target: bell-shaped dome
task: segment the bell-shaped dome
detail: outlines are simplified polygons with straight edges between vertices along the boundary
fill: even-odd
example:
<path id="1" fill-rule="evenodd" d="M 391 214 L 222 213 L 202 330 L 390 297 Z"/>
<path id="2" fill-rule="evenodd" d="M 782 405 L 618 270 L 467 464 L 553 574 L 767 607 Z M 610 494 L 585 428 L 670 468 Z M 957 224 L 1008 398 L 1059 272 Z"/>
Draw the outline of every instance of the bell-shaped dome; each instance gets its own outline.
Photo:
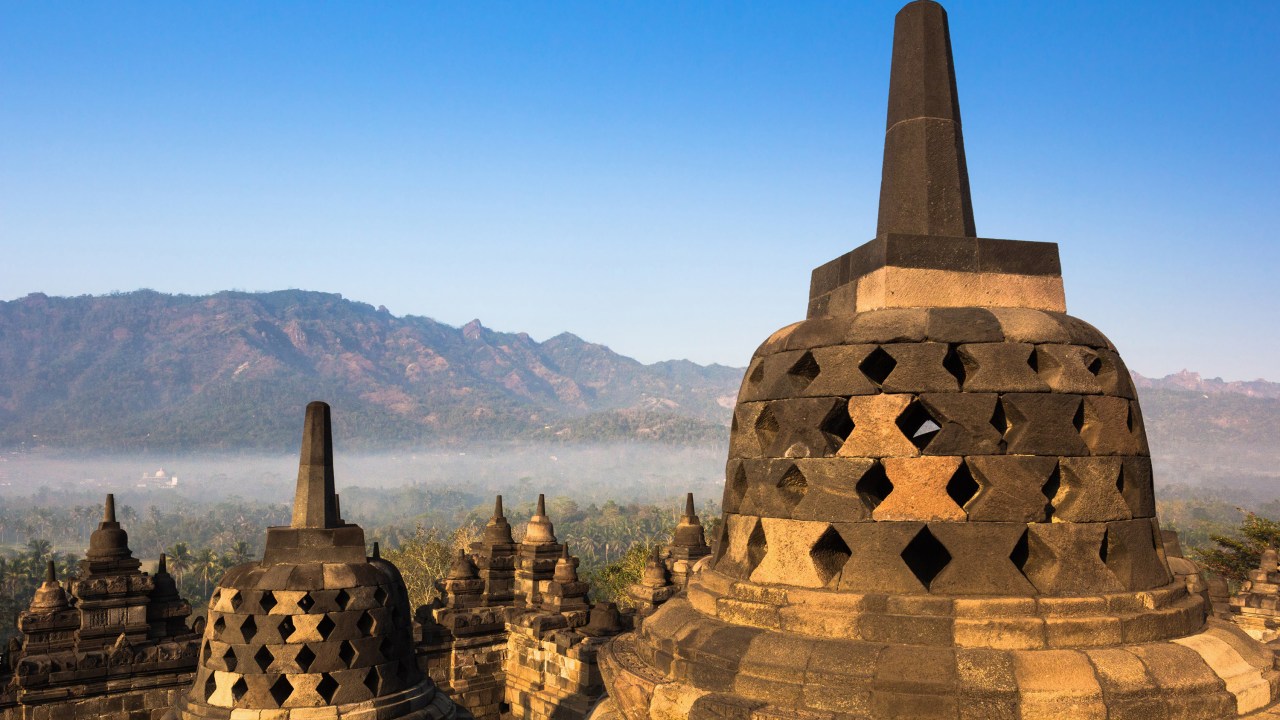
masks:
<path id="1" fill-rule="evenodd" d="M 269 528 L 264 560 L 234 567 L 220 580 L 211 600 L 195 683 L 167 717 L 185 720 L 238 717 L 246 713 L 313 718 L 368 717 L 420 720 L 467 717 L 419 669 L 413 652 L 409 603 L 400 573 L 386 559 L 366 558 L 363 529 L 340 520 L 334 490 L 329 406 L 313 401 L 307 410 L 292 526 Z"/>
<path id="2" fill-rule="evenodd" d="M 1057 250 L 1054 244 L 977 238 L 973 224 L 946 13 L 935 1 L 916 0 L 897 14 L 878 237 L 813 271 L 808 319 L 779 330 L 762 344 L 749 364 L 734 413 L 723 503 L 724 521 L 711 563 L 678 595 L 600 653 L 614 708 L 628 719 L 675 717 L 680 707 L 692 717 L 1117 717 L 1122 708 L 1136 717 L 1218 720 L 1266 707 L 1278 679 L 1270 652 L 1231 626 L 1207 625 L 1204 601 L 1170 574 L 1156 520 L 1149 451 L 1135 387 L 1113 344 L 1093 327 L 1066 314 Z"/>

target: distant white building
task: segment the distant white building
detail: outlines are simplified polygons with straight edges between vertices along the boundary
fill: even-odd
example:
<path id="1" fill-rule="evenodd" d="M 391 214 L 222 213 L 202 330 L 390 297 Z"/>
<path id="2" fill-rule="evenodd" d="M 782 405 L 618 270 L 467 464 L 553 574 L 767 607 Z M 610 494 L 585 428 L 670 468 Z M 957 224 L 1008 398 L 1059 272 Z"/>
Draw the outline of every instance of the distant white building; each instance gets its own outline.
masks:
<path id="1" fill-rule="evenodd" d="M 137 486 L 138 488 L 161 489 L 167 489 L 177 488 L 180 479 L 175 475 L 171 475 L 165 470 L 161 468 L 152 473 L 147 473 L 143 474 Z"/>

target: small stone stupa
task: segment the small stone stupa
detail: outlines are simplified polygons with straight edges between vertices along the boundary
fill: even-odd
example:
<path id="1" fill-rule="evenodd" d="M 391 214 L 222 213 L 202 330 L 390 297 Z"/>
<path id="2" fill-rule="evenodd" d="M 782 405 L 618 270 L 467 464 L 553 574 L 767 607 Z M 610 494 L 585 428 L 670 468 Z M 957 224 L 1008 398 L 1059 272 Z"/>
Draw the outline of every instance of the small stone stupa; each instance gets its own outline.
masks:
<path id="1" fill-rule="evenodd" d="M 946 12 L 935 2 L 920 0 L 903 7 L 896 19 L 877 237 L 813 271 L 807 320 L 781 329 L 763 343 L 748 366 L 733 419 L 723 507 L 726 517 L 712 562 L 635 630 L 616 639 L 599 654 L 610 699 L 592 717 L 777 719 L 927 718 L 1220 719 L 1265 711 L 1278 688 L 1272 653 L 1231 625 L 1206 619 L 1205 601 L 1170 574 L 1156 521 L 1150 457 L 1134 385 L 1114 346 L 1091 325 L 1067 315 L 1056 244 L 978 238 L 975 234 Z"/>
<path id="2" fill-rule="evenodd" d="M 198 669 L 192 689 L 166 717 L 172 720 L 220 719 L 247 717 L 372 720 L 467 718 L 418 668 L 411 641 L 411 618 L 406 591 L 398 571 L 388 561 L 366 557 L 363 528 L 340 520 L 335 493 L 329 405 L 315 401 L 307 406 L 296 495 L 291 526 L 269 528 L 263 561 L 240 565 L 227 572 L 212 595 Z"/>

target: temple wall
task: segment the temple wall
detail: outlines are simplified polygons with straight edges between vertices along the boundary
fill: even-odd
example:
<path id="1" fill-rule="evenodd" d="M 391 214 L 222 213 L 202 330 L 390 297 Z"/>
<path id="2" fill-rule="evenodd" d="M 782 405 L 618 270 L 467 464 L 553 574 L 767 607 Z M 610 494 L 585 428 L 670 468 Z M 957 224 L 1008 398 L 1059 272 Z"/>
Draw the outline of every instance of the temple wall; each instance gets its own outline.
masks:
<path id="1" fill-rule="evenodd" d="M 148 679 L 147 687 L 138 687 L 139 683 L 127 678 L 103 689 L 104 693 L 85 698 L 82 694 L 91 689 L 85 686 L 68 687 L 65 691 L 69 697 L 39 704 L 20 704 L 0 705 L 0 720 L 158 720 L 190 686 L 193 674 L 184 674 Z"/>
<path id="2" fill-rule="evenodd" d="M 556 632 L 541 635 L 532 628 L 512 625 L 508 627 L 506 700 L 510 707 L 511 717 L 530 720 L 580 720 L 586 717 L 595 703 L 605 693 L 597 661 L 599 640 L 588 639 L 571 632 Z"/>

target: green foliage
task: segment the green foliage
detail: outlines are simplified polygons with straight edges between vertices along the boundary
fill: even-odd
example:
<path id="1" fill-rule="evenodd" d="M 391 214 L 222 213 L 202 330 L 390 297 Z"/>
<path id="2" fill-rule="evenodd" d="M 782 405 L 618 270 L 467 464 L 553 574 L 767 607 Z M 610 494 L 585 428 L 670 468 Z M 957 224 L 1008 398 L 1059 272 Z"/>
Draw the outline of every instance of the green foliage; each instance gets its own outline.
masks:
<path id="1" fill-rule="evenodd" d="M 652 554 L 654 545 L 642 544 L 632 545 L 618 560 L 590 570 L 584 576 L 591 586 L 591 597 L 593 601 L 614 601 L 621 608 L 633 607 L 634 603 L 627 593 L 627 587 L 640 581 L 647 561 Z"/>
<path id="2" fill-rule="evenodd" d="M 435 528 L 427 529 L 419 525 L 414 535 L 400 542 L 398 547 L 382 551 L 382 557 L 398 567 L 406 586 L 411 608 L 429 604 L 441 595 L 435 584 L 446 575 L 460 548 L 466 551 L 478 535 L 474 526 L 464 526 L 446 534 Z"/>
<path id="3" fill-rule="evenodd" d="M 1249 512 L 1235 535 L 1213 535 L 1211 539 L 1217 546 L 1210 548 L 1198 548 L 1192 551 L 1193 558 L 1205 568 L 1226 578 L 1234 584 L 1245 580 L 1249 572 L 1258 568 L 1261 554 L 1267 548 L 1280 548 L 1280 523 Z"/>

